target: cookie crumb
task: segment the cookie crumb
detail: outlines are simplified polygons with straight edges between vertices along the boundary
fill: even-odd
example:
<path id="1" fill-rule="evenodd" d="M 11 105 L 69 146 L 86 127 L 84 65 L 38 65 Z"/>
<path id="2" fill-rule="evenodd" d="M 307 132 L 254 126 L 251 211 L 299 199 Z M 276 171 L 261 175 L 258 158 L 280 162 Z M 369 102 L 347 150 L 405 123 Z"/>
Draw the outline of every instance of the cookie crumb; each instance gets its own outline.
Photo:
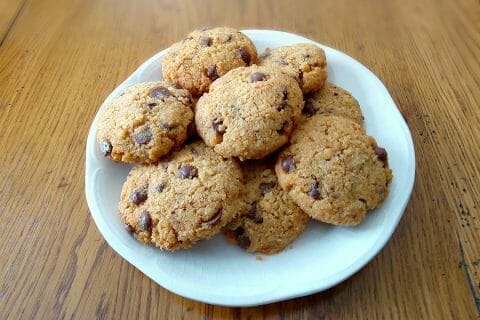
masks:
<path id="1" fill-rule="evenodd" d="M 256 258 L 257 261 L 263 261 L 264 259 L 264 257 L 260 255 L 257 255 Z"/>

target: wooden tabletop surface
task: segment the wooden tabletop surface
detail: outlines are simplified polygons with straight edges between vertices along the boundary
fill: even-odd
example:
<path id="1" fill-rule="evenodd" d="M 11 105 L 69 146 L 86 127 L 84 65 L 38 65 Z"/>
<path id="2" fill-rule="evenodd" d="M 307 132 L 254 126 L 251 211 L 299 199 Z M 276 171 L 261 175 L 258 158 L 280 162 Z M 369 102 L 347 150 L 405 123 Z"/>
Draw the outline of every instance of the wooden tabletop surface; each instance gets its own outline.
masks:
<path id="1" fill-rule="evenodd" d="M 480 4 L 478 0 L 308 1 L 278 1 L 70 0 L 0 0 L 0 319 L 57 319 L 61 318 L 108 319 L 480 319 L 480 64 Z M 414 139 L 417 159 L 417 176 L 411 200 L 396 232 L 378 256 L 354 276 L 330 290 L 302 298 L 253 308 L 226 308 L 194 302 L 166 291 L 124 260 L 108 246 L 91 218 L 84 194 L 85 144 L 88 130 L 98 108 L 107 95 L 145 60 L 194 29 L 206 25 L 227 25 L 232 27 L 277 29 L 297 33 L 345 52 L 363 63 L 383 81 L 407 120 Z"/>

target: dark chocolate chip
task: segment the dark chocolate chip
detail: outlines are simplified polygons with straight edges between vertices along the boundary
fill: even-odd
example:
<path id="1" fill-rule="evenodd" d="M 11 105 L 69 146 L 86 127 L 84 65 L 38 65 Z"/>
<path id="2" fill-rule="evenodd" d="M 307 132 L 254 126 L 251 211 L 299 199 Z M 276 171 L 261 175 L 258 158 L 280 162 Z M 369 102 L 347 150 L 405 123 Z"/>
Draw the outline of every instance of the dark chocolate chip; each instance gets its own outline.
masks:
<path id="1" fill-rule="evenodd" d="M 308 195 L 314 199 L 318 199 L 320 198 L 320 194 L 318 188 L 319 184 L 317 179 L 314 177 L 312 177 L 311 187 L 309 193 L 308 191 Z"/>
<path id="2" fill-rule="evenodd" d="M 226 38 L 226 42 L 228 42 L 232 41 L 233 37 L 230 33 Z"/>
<path id="3" fill-rule="evenodd" d="M 287 157 L 282 159 L 281 162 L 282 169 L 287 173 L 295 169 L 295 161 L 292 155 Z"/>
<path id="4" fill-rule="evenodd" d="M 152 134 L 149 128 L 143 128 L 136 132 L 134 134 L 134 140 L 139 144 L 148 144 L 151 140 L 152 138 Z"/>
<path id="5" fill-rule="evenodd" d="M 129 200 L 134 204 L 138 205 L 142 203 L 147 200 L 148 196 L 147 187 L 143 187 L 137 189 L 130 195 Z"/>
<path id="6" fill-rule="evenodd" d="M 272 190 L 276 185 L 276 183 L 274 182 L 264 182 L 266 183 L 261 183 L 259 187 L 262 194 L 263 195 L 264 195 Z"/>
<path id="7" fill-rule="evenodd" d="M 250 208 L 246 215 L 249 219 L 251 219 L 254 223 L 259 224 L 263 223 L 263 217 L 257 215 L 257 210 L 256 203 L 252 203 Z"/>
<path id="8" fill-rule="evenodd" d="M 222 215 L 222 209 L 219 209 L 209 220 L 204 222 L 205 225 L 212 226 L 218 224 L 220 222 Z"/>
<path id="9" fill-rule="evenodd" d="M 359 198 L 358 200 L 364 203 L 366 203 L 366 200 L 362 198 Z"/>
<path id="10" fill-rule="evenodd" d="M 250 76 L 251 81 L 254 82 L 262 81 L 266 80 L 266 75 L 264 73 L 260 72 L 253 72 Z"/>
<path id="11" fill-rule="evenodd" d="M 160 98 L 167 97 L 171 95 L 170 91 L 167 88 L 163 87 L 156 87 L 158 88 L 154 88 L 150 93 L 150 96 L 154 98 Z"/>
<path id="12" fill-rule="evenodd" d="M 334 96 L 338 96 L 338 93 L 336 92 L 333 93 Z"/>
<path id="13" fill-rule="evenodd" d="M 135 233 L 135 228 L 128 224 L 124 224 L 124 227 L 127 232 L 132 235 Z"/>
<path id="14" fill-rule="evenodd" d="M 176 89 L 183 89 L 183 88 L 180 84 L 176 83 L 172 84 L 172 86 Z"/>
<path id="15" fill-rule="evenodd" d="M 182 164 L 179 169 L 178 173 L 178 177 L 182 179 L 192 179 L 198 176 L 198 169 L 193 166 L 186 164 Z"/>
<path id="16" fill-rule="evenodd" d="M 139 227 L 140 229 L 149 233 L 151 232 L 153 222 L 149 212 L 145 211 L 140 215 Z"/>
<path id="17" fill-rule="evenodd" d="M 311 100 L 306 100 L 304 106 L 304 107 L 302 110 L 302 114 L 306 116 L 306 117 L 310 117 L 314 115 L 315 114 L 317 110 L 316 110 L 315 106 Z"/>
<path id="18" fill-rule="evenodd" d="M 282 93 L 282 98 L 283 100 L 287 100 L 288 98 L 288 94 L 287 87 L 284 85 L 282 85 L 279 87 Z"/>
<path id="19" fill-rule="evenodd" d="M 378 159 L 384 162 L 387 160 L 387 152 L 384 148 L 380 147 L 377 146 L 375 149 L 375 154 L 377 155 Z"/>
<path id="20" fill-rule="evenodd" d="M 165 190 L 166 184 L 164 183 L 159 183 L 161 184 L 157 184 L 154 188 L 154 190 L 160 193 L 163 192 L 164 188 Z"/>
<path id="21" fill-rule="evenodd" d="M 204 47 L 211 46 L 213 41 L 214 40 L 210 37 L 205 37 L 207 38 L 202 38 L 200 42 L 200 45 Z"/>
<path id="22" fill-rule="evenodd" d="M 212 122 L 212 127 L 215 132 L 219 134 L 224 134 L 225 132 L 225 127 L 223 125 L 223 121 L 219 119 L 214 119 Z"/>
<path id="23" fill-rule="evenodd" d="M 220 77 L 219 76 L 217 72 L 217 66 L 215 65 L 207 68 L 206 73 L 207 77 L 211 79 L 213 81 Z"/>
<path id="24" fill-rule="evenodd" d="M 250 65 L 251 59 L 251 57 L 249 51 L 245 48 L 239 48 L 238 50 L 237 48 L 235 52 L 237 56 L 241 57 L 241 58 L 247 66 Z"/>
<path id="25" fill-rule="evenodd" d="M 146 108 L 150 110 L 159 105 L 157 104 L 159 103 L 153 102 L 152 103 L 148 103 L 146 104 Z"/>
<path id="26" fill-rule="evenodd" d="M 251 242 L 247 235 L 243 234 L 239 235 L 238 235 L 236 240 L 237 240 L 238 245 L 243 249 L 248 249 L 250 247 L 251 243 Z"/>
<path id="27" fill-rule="evenodd" d="M 105 155 L 103 156 L 107 156 L 111 155 L 113 148 L 112 144 L 107 140 L 103 140 L 100 144 L 100 146 L 101 152 Z"/>
<path id="28" fill-rule="evenodd" d="M 303 54 L 302 57 L 303 55 L 303 59 L 307 59 L 311 57 L 310 54 Z"/>

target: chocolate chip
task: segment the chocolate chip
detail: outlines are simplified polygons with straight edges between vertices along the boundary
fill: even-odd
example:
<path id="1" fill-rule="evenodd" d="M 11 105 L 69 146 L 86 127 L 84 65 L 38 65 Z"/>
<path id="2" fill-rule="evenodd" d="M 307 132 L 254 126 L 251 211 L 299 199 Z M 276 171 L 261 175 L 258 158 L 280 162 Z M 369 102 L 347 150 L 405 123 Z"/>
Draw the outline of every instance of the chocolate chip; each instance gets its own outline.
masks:
<path id="1" fill-rule="evenodd" d="M 250 208 L 246 215 L 249 219 L 251 219 L 254 223 L 259 224 L 263 223 L 263 217 L 257 215 L 257 210 L 256 203 L 252 203 Z"/>
<path id="2" fill-rule="evenodd" d="M 147 200 L 148 196 L 147 187 L 137 188 L 130 196 L 129 199 L 133 204 L 138 205 L 142 203 Z"/>
<path id="3" fill-rule="evenodd" d="M 250 76 L 251 81 L 254 82 L 262 81 L 266 80 L 266 75 L 264 73 L 258 72 L 253 72 Z"/>
<path id="4" fill-rule="evenodd" d="M 222 209 L 221 209 L 217 211 L 209 220 L 204 222 L 205 225 L 212 226 L 218 224 L 220 222 L 222 215 Z"/>
<path id="5" fill-rule="evenodd" d="M 319 184 L 317 179 L 315 178 L 317 177 L 312 177 L 311 187 L 309 193 L 308 191 L 308 195 L 314 199 L 318 199 L 320 198 L 320 194 L 318 188 Z"/>
<path id="6" fill-rule="evenodd" d="M 124 224 L 124 227 L 127 232 L 132 235 L 135 233 L 135 228 L 128 224 Z"/>
<path id="7" fill-rule="evenodd" d="M 288 105 L 288 102 L 284 100 L 282 101 L 281 101 L 277 107 L 277 111 L 281 111 L 285 109 Z"/>
<path id="8" fill-rule="evenodd" d="M 237 56 L 241 57 L 241 58 L 247 66 L 249 65 L 251 61 L 251 57 L 250 54 L 246 48 L 239 48 L 238 50 L 237 48 L 235 52 Z"/>
<path id="9" fill-rule="evenodd" d="M 306 117 L 310 117 L 314 115 L 315 114 L 317 110 L 316 110 L 315 106 L 311 100 L 306 100 L 305 103 L 304 107 L 302 110 L 302 114 L 306 116 Z"/>
<path id="10" fill-rule="evenodd" d="M 226 42 L 228 42 L 232 41 L 233 37 L 230 33 L 226 38 Z"/>
<path id="11" fill-rule="evenodd" d="M 338 93 L 336 92 L 333 93 L 334 96 L 338 96 Z"/>
<path id="12" fill-rule="evenodd" d="M 303 55 L 303 59 L 307 59 L 311 57 L 310 54 L 303 54 L 302 57 Z"/>
<path id="13" fill-rule="evenodd" d="M 151 110 L 155 107 L 158 106 L 158 103 L 154 102 L 150 103 L 147 103 L 146 106 L 147 109 Z"/>
<path id="14" fill-rule="evenodd" d="M 208 37 L 201 39 L 200 44 L 200 45 L 204 47 L 211 46 L 213 41 L 214 40 L 210 37 Z"/>
<path id="15" fill-rule="evenodd" d="M 161 122 L 161 127 L 168 130 L 171 130 L 177 127 L 177 125 L 176 124 L 172 124 L 167 122 Z"/>
<path id="16" fill-rule="evenodd" d="M 152 134 L 149 128 L 148 127 L 144 127 L 135 132 L 134 135 L 134 140 L 139 144 L 147 144 L 151 141 L 152 137 Z"/>
<path id="17" fill-rule="evenodd" d="M 285 121 L 282 125 L 282 127 L 281 128 L 277 130 L 277 133 L 281 135 L 288 133 L 290 128 L 290 123 L 289 121 Z"/>
<path id="18" fill-rule="evenodd" d="M 198 176 L 198 169 L 193 166 L 186 164 L 182 164 L 179 169 L 178 173 L 178 177 L 182 179 L 192 179 Z"/>
<path id="19" fill-rule="evenodd" d="M 225 132 L 225 127 L 223 125 L 223 121 L 219 119 L 214 119 L 212 122 L 212 127 L 215 132 L 219 134 L 224 134 Z"/>
<path id="20" fill-rule="evenodd" d="M 183 88 L 180 84 L 176 83 L 173 83 L 172 86 L 173 87 L 176 89 L 183 89 Z"/>
<path id="21" fill-rule="evenodd" d="M 282 159 L 281 162 L 281 166 L 283 170 L 287 173 L 295 169 L 295 161 L 292 155 Z"/>
<path id="22" fill-rule="evenodd" d="M 240 247 L 243 249 L 247 249 L 250 247 L 251 243 L 251 242 L 247 235 L 243 234 L 239 235 L 238 234 L 236 239 L 238 243 L 239 247 Z"/>
<path id="23" fill-rule="evenodd" d="M 162 183 L 155 185 L 154 190 L 158 192 L 159 193 L 163 192 L 164 188 L 165 190 L 166 185 L 165 183 Z"/>
<path id="24" fill-rule="evenodd" d="M 262 194 L 263 195 L 264 195 L 272 190 L 276 185 L 276 183 L 274 182 L 264 182 L 266 183 L 261 183 L 259 187 Z"/>
<path id="25" fill-rule="evenodd" d="M 151 232 L 152 228 L 152 224 L 153 222 L 149 212 L 145 211 L 140 215 L 139 227 L 140 229 L 149 233 Z"/>
<path id="26" fill-rule="evenodd" d="M 111 155 L 113 148 L 112 144 L 107 140 L 103 140 L 100 144 L 100 146 L 101 152 L 105 155 L 103 156 L 107 156 Z"/>
<path id="27" fill-rule="evenodd" d="M 163 87 L 156 87 L 158 88 L 154 88 L 150 93 L 150 96 L 154 98 L 160 98 L 167 97 L 171 95 L 170 91 L 167 88 Z"/>
<path id="28" fill-rule="evenodd" d="M 206 73 L 207 77 L 211 79 L 213 81 L 220 77 L 219 76 L 217 72 L 217 66 L 215 65 L 207 68 Z"/>
<path id="29" fill-rule="evenodd" d="M 377 155 L 378 159 L 384 162 L 387 160 L 387 152 L 384 148 L 380 147 L 377 146 L 375 149 L 375 154 Z"/>
<path id="30" fill-rule="evenodd" d="M 362 198 L 359 198 L 358 200 L 364 203 L 366 203 L 366 200 Z"/>

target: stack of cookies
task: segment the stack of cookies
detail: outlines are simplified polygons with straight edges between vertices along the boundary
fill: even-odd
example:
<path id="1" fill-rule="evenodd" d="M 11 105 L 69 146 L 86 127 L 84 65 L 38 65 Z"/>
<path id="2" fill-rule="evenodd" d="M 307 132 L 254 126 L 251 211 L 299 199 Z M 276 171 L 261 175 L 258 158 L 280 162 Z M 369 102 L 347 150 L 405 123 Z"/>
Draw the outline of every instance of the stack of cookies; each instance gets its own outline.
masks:
<path id="1" fill-rule="evenodd" d="M 309 220 L 336 225 L 349 226 L 357 225 L 365 218 L 367 211 L 375 208 L 386 198 L 392 175 L 387 163 L 387 152 L 362 128 L 363 118 L 359 104 L 347 91 L 327 81 L 326 58 L 323 49 L 311 44 L 299 44 L 267 50 L 258 57 L 254 43 L 244 34 L 232 28 L 221 27 L 194 31 L 181 41 L 171 46 L 162 62 L 163 80 L 136 84 L 129 88 L 105 107 L 100 115 L 97 138 L 101 152 L 113 160 L 136 164 L 129 174 L 123 187 L 118 207 L 125 229 L 141 242 L 171 251 L 189 248 L 197 242 L 223 232 L 230 241 L 249 251 L 269 254 L 281 251 L 301 234 Z"/>

